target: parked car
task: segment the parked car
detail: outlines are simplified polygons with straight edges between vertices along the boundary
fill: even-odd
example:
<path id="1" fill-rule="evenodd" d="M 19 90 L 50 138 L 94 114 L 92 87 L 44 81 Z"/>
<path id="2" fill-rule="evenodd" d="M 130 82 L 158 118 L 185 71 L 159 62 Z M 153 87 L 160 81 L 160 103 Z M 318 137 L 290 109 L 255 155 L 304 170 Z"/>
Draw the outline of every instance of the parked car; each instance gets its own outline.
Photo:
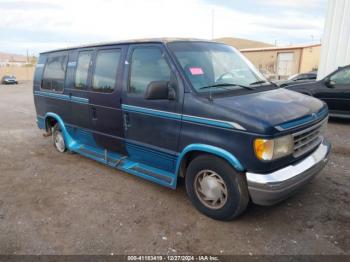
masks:
<path id="1" fill-rule="evenodd" d="M 15 76 L 11 75 L 6 75 L 2 77 L 1 83 L 4 84 L 18 84 L 18 82 Z"/>
<path id="2" fill-rule="evenodd" d="M 275 82 L 278 86 L 283 87 L 284 87 L 297 84 L 304 83 L 312 82 L 316 81 L 317 77 L 317 71 L 311 71 L 313 72 L 297 74 L 292 76 L 288 78 L 288 80 L 277 81 Z"/>
<path id="3" fill-rule="evenodd" d="M 227 220 L 235 218 L 245 210 L 249 201 L 262 205 L 271 205 L 288 197 L 306 183 L 325 166 L 331 146 L 323 134 L 328 118 L 328 107 L 320 100 L 277 87 L 266 80 L 243 55 L 231 46 L 206 41 L 164 40 L 155 39 L 86 46 L 41 53 L 36 68 L 34 80 L 34 97 L 38 126 L 53 137 L 53 145 L 59 152 L 72 151 L 118 169 L 170 188 L 175 189 L 179 177 L 184 178 L 188 197 L 199 211 L 214 219 Z"/>
<path id="4" fill-rule="evenodd" d="M 322 80 L 310 83 L 306 83 L 287 87 L 288 89 L 309 95 L 320 99 L 327 103 L 330 111 L 330 115 L 337 117 L 350 118 L 350 65 L 344 67 L 340 67 L 335 71 L 327 76 Z"/>

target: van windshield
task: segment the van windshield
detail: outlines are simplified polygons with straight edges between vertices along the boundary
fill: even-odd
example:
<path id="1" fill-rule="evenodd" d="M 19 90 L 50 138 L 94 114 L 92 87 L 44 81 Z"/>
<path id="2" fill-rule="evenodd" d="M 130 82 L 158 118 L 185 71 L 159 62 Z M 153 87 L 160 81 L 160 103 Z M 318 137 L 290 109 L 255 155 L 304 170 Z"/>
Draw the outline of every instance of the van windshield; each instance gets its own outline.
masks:
<path id="1" fill-rule="evenodd" d="M 262 74 L 256 70 L 254 66 L 242 55 L 232 47 L 224 44 L 203 42 L 173 42 L 168 44 L 170 51 L 172 51 L 184 71 L 186 76 L 194 88 L 199 92 L 208 92 L 209 87 L 211 92 L 224 92 L 228 90 L 233 90 L 246 88 L 251 89 L 255 88 L 257 83 L 258 84 L 268 83 Z"/>

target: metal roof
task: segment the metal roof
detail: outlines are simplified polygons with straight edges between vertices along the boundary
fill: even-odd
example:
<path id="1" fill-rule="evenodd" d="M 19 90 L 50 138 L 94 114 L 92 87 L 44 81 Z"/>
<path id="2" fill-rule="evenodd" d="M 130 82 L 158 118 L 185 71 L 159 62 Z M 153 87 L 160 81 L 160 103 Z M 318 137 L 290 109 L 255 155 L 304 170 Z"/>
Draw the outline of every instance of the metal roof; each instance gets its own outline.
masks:
<path id="1" fill-rule="evenodd" d="M 303 45 L 298 45 L 282 46 L 264 47 L 258 48 L 254 48 L 240 49 L 241 52 L 251 52 L 268 51 L 281 50 L 298 49 L 308 48 L 312 47 L 321 46 L 321 44 L 301 44 Z"/>
<path id="2" fill-rule="evenodd" d="M 65 51 L 82 48 L 95 47 L 107 46 L 111 45 L 122 44 L 144 43 L 165 43 L 174 42 L 187 41 L 206 42 L 210 42 L 217 43 L 217 42 L 209 40 L 190 38 L 145 38 L 143 39 L 137 39 L 125 40 L 108 42 L 104 42 L 91 44 L 87 44 L 76 46 L 61 48 L 47 51 L 41 52 L 41 54 L 54 52 Z"/>

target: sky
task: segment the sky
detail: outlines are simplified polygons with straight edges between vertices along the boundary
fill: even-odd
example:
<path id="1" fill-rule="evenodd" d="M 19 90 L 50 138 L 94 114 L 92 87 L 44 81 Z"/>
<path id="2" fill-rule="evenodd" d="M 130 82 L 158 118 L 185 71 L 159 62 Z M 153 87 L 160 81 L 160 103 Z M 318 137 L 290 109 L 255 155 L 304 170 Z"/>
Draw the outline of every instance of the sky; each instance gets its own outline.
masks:
<path id="1" fill-rule="evenodd" d="M 92 43 L 114 41 L 128 39 L 155 37 L 186 37 L 208 39 L 223 37 L 237 37 L 266 42 L 279 45 L 283 45 L 320 42 L 322 37 L 327 0 L 142 0 L 87 0 L 83 1 L 69 0 L 0 0 L 0 52 L 7 52 L 21 54 L 28 52 L 36 55 L 40 52 L 52 49 Z"/>

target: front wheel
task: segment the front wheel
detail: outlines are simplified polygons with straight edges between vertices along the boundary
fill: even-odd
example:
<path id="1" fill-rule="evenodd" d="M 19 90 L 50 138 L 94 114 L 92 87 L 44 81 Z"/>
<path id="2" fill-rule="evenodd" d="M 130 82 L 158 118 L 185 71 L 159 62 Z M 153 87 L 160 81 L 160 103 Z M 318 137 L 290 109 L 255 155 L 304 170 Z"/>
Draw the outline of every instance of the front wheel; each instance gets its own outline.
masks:
<path id="1" fill-rule="evenodd" d="M 231 220 L 239 216 L 247 207 L 249 200 L 248 188 L 243 174 L 238 173 L 234 168 L 221 158 L 210 155 L 201 155 L 193 160 L 188 166 L 185 179 L 187 193 L 194 206 L 202 213 L 212 218 L 220 220 Z"/>
<path id="2" fill-rule="evenodd" d="M 64 153 L 67 150 L 65 142 L 64 137 L 57 123 L 53 128 L 52 134 L 53 138 L 53 142 L 54 146 L 60 153 Z"/>

